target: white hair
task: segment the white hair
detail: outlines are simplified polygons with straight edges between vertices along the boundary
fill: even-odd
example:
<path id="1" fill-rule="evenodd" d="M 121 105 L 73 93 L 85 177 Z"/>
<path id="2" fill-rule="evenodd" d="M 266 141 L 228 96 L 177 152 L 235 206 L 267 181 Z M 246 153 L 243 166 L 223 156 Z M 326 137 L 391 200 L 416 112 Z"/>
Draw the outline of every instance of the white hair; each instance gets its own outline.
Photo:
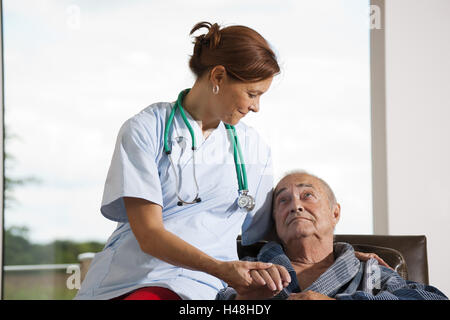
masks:
<path id="1" fill-rule="evenodd" d="M 329 184 L 322 179 L 317 176 L 306 171 L 301 169 L 295 169 L 297 170 L 292 170 L 285 173 L 283 177 L 278 181 L 277 186 L 279 182 L 289 176 L 296 175 L 306 175 L 316 179 L 319 181 L 326 191 L 329 202 L 330 208 L 332 208 L 337 202 L 335 195 Z"/>

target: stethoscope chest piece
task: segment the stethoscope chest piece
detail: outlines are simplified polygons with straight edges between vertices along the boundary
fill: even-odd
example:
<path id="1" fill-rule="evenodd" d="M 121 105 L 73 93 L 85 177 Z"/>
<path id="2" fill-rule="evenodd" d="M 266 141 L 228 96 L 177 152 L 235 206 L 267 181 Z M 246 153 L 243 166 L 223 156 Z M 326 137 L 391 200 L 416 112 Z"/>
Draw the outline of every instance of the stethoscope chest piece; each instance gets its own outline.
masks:
<path id="1" fill-rule="evenodd" d="M 248 210 L 249 211 L 253 210 L 254 206 L 255 206 L 255 202 L 254 198 L 250 195 L 248 194 L 248 190 L 243 190 L 240 194 L 238 198 L 237 205 L 238 203 L 239 208 Z"/>
<path id="2" fill-rule="evenodd" d="M 165 126 L 164 133 L 164 151 L 168 157 L 175 177 L 176 185 L 177 205 L 181 206 L 184 204 L 193 204 L 201 202 L 201 198 L 199 196 L 199 188 L 195 171 L 195 152 L 197 148 L 195 138 L 194 131 L 187 118 L 182 106 L 183 97 L 188 93 L 190 89 L 187 89 L 179 93 L 177 101 L 172 109 Z M 184 122 L 188 128 L 192 139 L 192 149 L 193 177 L 196 189 L 196 195 L 193 201 L 189 201 L 183 200 L 180 195 L 180 189 L 178 176 L 171 155 L 172 150 L 169 141 L 169 132 L 172 125 L 176 110 L 179 110 Z M 255 201 L 253 197 L 248 194 L 247 179 L 245 164 L 235 127 L 225 123 L 226 128 L 229 133 L 234 152 L 233 153 L 239 189 L 238 207 L 250 211 L 255 207 Z M 177 142 L 182 142 L 182 138 L 178 137 Z"/>

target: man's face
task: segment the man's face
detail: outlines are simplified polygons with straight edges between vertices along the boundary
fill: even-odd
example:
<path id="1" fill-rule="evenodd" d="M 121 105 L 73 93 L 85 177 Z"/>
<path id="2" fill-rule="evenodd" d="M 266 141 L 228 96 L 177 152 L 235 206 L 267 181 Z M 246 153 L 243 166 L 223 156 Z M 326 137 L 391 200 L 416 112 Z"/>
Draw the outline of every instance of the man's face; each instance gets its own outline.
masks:
<path id="1" fill-rule="evenodd" d="M 277 186 L 274 193 L 274 202 L 273 213 L 275 221 L 277 233 L 283 243 L 287 243 L 293 240 L 308 237 L 315 237 L 320 239 L 326 237 L 333 236 L 334 228 L 338 221 L 340 216 L 340 208 L 339 204 L 331 205 L 325 188 L 319 180 L 306 174 L 294 174 L 283 178 Z"/>

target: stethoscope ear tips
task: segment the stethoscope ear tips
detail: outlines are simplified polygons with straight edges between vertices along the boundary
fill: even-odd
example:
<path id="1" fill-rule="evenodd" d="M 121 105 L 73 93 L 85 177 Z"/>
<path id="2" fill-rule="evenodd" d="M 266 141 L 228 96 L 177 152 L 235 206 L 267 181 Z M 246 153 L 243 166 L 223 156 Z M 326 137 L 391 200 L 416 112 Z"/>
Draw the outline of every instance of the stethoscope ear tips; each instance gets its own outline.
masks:
<path id="1" fill-rule="evenodd" d="M 201 197 L 200 199 L 199 197 L 195 199 L 194 202 L 189 202 L 189 203 L 186 204 L 193 204 L 195 202 L 196 203 L 202 202 L 201 201 Z M 183 201 L 178 201 L 177 204 L 179 206 L 183 206 Z"/>

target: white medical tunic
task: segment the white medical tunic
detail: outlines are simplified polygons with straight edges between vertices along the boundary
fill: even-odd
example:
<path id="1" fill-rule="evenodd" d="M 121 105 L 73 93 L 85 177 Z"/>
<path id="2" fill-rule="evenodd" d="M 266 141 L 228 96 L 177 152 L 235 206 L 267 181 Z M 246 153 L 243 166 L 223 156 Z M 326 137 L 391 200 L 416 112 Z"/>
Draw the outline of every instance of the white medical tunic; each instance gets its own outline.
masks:
<path id="1" fill-rule="evenodd" d="M 238 186 L 232 143 L 228 132 L 222 122 L 205 140 L 197 122 L 186 112 L 189 121 L 194 131 L 198 150 L 195 154 L 195 168 L 201 202 L 189 205 L 177 206 L 176 178 L 163 147 L 165 123 L 175 103 L 162 102 L 151 105 L 125 122 L 119 132 L 105 185 L 101 208 L 101 213 L 107 218 L 118 222 L 117 228 L 109 238 L 103 250 L 95 255 L 88 272 L 75 299 L 110 299 L 145 286 L 160 286 L 175 291 L 182 299 L 214 299 L 217 292 L 226 285 L 222 280 L 203 272 L 194 271 L 169 264 L 142 251 L 128 223 L 123 197 L 137 197 L 161 205 L 164 225 L 166 229 L 214 258 L 225 261 L 238 260 L 236 238 L 241 232 L 243 244 L 247 245 L 262 239 L 271 224 L 270 214 L 273 179 L 270 147 L 266 145 L 254 130 L 241 122 L 235 126 L 246 166 L 249 193 L 255 198 L 256 205 L 250 212 L 237 206 Z M 169 142 L 172 146 L 172 157 L 180 183 L 180 195 L 183 200 L 192 201 L 197 193 L 193 174 L 193 155 L 189 130 L 177 110 L 169 135 Z"/>

